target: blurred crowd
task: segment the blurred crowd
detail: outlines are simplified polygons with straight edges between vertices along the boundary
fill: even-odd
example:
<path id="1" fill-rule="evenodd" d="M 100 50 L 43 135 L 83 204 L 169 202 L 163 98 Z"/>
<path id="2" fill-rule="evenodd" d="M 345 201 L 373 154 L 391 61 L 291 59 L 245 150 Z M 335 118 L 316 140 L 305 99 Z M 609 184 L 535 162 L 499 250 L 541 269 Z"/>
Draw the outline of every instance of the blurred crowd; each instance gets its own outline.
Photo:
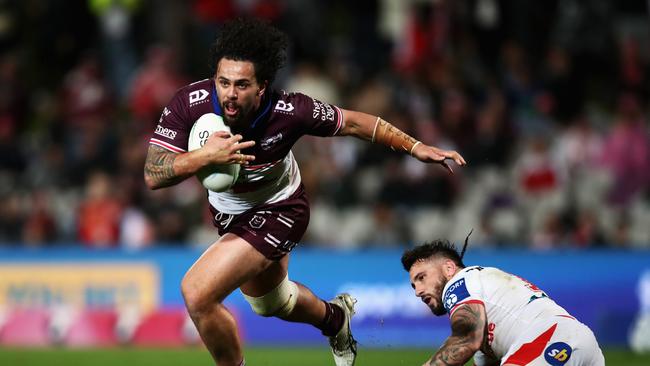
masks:
<path id="1" fill-rule="evenodd" d="M 280 71 L 275 87 L 302 92 L 325 102 L 378 115 L 429 144 L 459 151 L 469 163 L 450 176 L 441 167 L 424 165 L 404 155 L 352 138 L 303 138 L 294 148 L 313 208 L 305 245 L 349 248 L 403 246 L 439 237 L 460 241 L 473 229 L 472 240 L 477 246 L 516 246 L 542 249 L 560 247 L 650 247 L 650 4 L 646 1 L 557 0 L 541 1 L 493 0 L 217 0 L 169 1 L 138 0 L 16 1 L 0 0 L 0 200 L 0 245 L 17 246 L 85 245 L 91 247 L 144 247 L 152 245 L 207 245 L 216 239 L 203 189 L 194 178 L 170 188 L 149 192 L 143 182 L 143 166 L 149 140 L 162 109 L 180 86 L 208 76 L 208 48 L 221 23 L 238 15 L 265 18 L 289 34 L 292 44 L 287 67 Z"/>

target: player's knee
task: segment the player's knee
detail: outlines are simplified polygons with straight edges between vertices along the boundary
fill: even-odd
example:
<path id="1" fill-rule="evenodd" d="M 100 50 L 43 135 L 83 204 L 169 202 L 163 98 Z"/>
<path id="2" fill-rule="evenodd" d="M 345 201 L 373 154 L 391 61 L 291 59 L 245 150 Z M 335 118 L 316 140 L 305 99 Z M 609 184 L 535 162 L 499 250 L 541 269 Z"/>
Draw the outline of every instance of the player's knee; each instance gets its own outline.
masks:
<path id="1" fill-rule="evenodd" d="M 207 296 L 210 292 L 202 288 L 201 284 L 194 280 L 189 276 L 186 275 L 181 282 L 181 292 L 185 302 L 188 312 L 192 317 L 208 311 L 209 307 L 214 306 L 214 300 L 209 296 Z"/>
<path id="2" fill-rule="evenodd" d="M 262 316 L 268 317 L 273 316 L 282 318 L 286 317 L 292 313 L 295 307 L 299 293 L 299 289 L 296 283 L 289 280 L 287 276 L 277 287 L 268 293 L 260 297 L 252 297 L 244 294 L 244 297 L 250 305 L 254 312 Z"/>

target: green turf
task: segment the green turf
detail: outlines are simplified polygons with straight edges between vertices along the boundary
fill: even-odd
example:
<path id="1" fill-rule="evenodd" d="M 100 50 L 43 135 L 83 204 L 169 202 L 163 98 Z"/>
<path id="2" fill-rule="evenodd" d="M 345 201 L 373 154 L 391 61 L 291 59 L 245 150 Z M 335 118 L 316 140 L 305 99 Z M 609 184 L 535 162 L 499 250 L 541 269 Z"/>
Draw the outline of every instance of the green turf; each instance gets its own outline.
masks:
<path id="1" fill-rule="evenodd" d="M 199 348 L 173 349 L 132 349 L 126 348 L 104 349 L 82 349 L 78 350 L 60 349 L 14 349 L 0 348 L 0 365 L 5 366 L 127 366 L 133 365 L 176 366 L 213 365 L 206 350 Z M 266 348 L 251 348 L 246 350 L 246 358 L 248 366 L 327 366 L 334 365 L 328 349 L 320 348 L 297 348 L 293 349 L 283 348 L 278 349 Z M 430 355 L 430 351 L 421 349 L 360 349 L 357 366 L 400 365 L 421 365 Z M 609 350 L 605 353 L 608 366 L 650 366 L 650 354 L 639 356 L 625 350 Z"/>

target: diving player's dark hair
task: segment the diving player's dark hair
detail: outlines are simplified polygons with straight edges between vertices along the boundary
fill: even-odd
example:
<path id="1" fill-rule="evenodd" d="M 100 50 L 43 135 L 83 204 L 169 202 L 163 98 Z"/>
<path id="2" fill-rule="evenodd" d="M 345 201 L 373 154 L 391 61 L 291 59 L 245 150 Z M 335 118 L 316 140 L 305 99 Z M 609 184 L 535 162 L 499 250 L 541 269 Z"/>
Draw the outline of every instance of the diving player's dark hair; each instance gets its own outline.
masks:
<path id="1" fill-rule="evenodd" d="M 466 237 L 460 255 L 461 261 L 464 256 L 465 253 L 468 245 L 468 242 L 469 238 L 473 232 L 473 230 L 472 228 Z"/>
<path id="2" fill-rule="evenodd" d="M 466 268 L 462 260 L 462 255 L 458 253 L 455 245 L 446 240 L 439 239 L 431 242 L 420 245 L 403 253 L 401 260 L 404 269 L 408 272 L 416 261 L 421 260 L 425 260 L 431 258 L 447 258 L 453 261 L 459 268 Z M 467 238 L 465 242 L 467 244 Z"/>
<path id="3" fill-rule="evenodd" d="M 287 58 L 288 37 L 284 33 L 263 20 L 248 18 L 238 18 L 228 22 L 223 25 L 210 49 L 210 67 L 212 75 L 215 75 L 218 62 L 223 58 L 239 61 L 249 61 L 253 63 L 255 68 L 255 77 L 260 84 L 266 81 L 271 84 L 275 78 L 277 70 L 284 66 Z"/>

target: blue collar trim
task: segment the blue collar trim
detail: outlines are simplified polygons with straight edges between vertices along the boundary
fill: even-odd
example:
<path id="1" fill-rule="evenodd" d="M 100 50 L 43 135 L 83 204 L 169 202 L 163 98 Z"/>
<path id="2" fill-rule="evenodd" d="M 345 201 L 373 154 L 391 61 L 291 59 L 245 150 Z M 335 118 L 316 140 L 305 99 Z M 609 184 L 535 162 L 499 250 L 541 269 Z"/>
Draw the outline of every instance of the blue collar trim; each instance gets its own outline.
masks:
<path id="1" fill-rule="evenodd" d="M 255 128 L 257 124 L 262 118 L 264 116 L 270 111 L 271 104 L 271 98 L 268 98 L 268 101 L 266 106 L 265 107 L 263 112 L 256 117 L 256 118 L 251 125 L 251 129 Z"/>

